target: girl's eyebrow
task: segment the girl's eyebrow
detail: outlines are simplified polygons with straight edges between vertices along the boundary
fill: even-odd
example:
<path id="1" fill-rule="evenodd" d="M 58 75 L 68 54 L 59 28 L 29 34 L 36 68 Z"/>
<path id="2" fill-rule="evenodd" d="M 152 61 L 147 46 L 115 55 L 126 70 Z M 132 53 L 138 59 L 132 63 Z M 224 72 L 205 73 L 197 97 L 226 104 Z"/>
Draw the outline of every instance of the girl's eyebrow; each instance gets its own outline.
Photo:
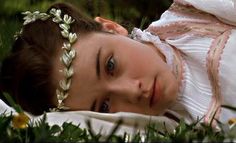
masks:
<path id="1" fill-rule="evenodd" d="M 96 59 L 96 74 L 98 79 L 100 79 L 100 59 L 101 51 L 102 47 L 100 47 L 97 54 Z"/>

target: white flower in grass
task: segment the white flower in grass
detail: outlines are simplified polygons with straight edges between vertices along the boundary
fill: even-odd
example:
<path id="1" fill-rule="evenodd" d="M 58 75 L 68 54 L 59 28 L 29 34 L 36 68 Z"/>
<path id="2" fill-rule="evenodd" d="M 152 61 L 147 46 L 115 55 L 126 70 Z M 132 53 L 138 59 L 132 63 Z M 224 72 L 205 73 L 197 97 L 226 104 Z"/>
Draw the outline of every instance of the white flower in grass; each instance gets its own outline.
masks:
<path id="1" fill-rule="evenodd" d="M 26 11 L 21 13 L 24 15 L 28 15 L 27 16 L 33 13 L 29 11 Z M 24 18 L 23 17 L 23 19 L 24 19 Z"/>
<path id="2" fill-rule="evenodd" d="M 55 17 L 52 19 L 54 21 L 52 22 L 59 23 L 63 20 L 59 17 Z"/>
<path id="3" fill-rule="evenodd" d="M 62 32 L 61 30 L 61 33 L 64 38 L 68 38 L 69 36 L 69 32 L 67 30 L 63 30 Z"/>
<path id="4" fill-rule="evenodd" d="M 77 37 L 76 33 L 69 33 L 69 41 L 70 43 L 74 43 L 76 41 Z"/>
<path id="5" fill-rule="evenodd" d="M 64 92 L 57 89 L 56 92 L 57 97 L 59 105 L 60 104 L 61 104 L 62 101 L 68 97 L 68 93 L 64 94 Z"/>
<path id="6" fill-rule="evenodd" d="M 59 24 L 59 26 L 62 30 L 63 28 L 63 31 L 68 31 L 70 29 L 70 25 L 63 23 L 64 24 Z"/>
<path id="7" fill-rule="evenodd" d="M 17 40 L 22 33 L 23 31 L 21 28 L 21 30 L 16 32 L 14 35 L 15 40 Z"/>
<path id="8" fill-rule="evenodd" d="M 31 19 L 27 16 L 26 15 L 23 19 L 24 21 L 23 25 L 25 25 L 31 22 Z M 30 11 L 25 11 L 27 12 L 24 12 L 21 14 L 25 15 Z"/>
<path id="9" fill-rule="evenodd" d="M 45 13 L 40 13 L 40 19 L 42 20 L 46 20 L 51 16 Z"/>
<path id="10" fill-rule="evenodd" d="M 56 10 L 57 9 L 53 8 L 49 11 L 51 12 L 49 13 L 55 16 L 56 14 Z"/>
<path id="11" fill-rule="evenodd" d="M 72 67 L 68 68 L 70 69 L 64 68 L 64 76 L 67 78 L 73 77 L 71 76 L 75 73 L 74 72 Z"/>
<path id="12" fill-rule="evenodd" d="M 62 21 L 61 16 L 61 11 L 62 10 L 53 8 L 50 10 L 50 14 L 54 15 L 55 16 L 52 20 L 54 21 L 52 22 L 60 23 Z"/>
<path id="13" fill-rule="evenodd" d="M 59 86 L 65 91 L 69 90 L 71 83 L 71 79 L 66 80 L 64 79 L 65 80 L 60 80 L 59 82 Z"/>
<path id="14" fill-rule="evenodd" d="M 62 109 L 64 105 L 63 101 L 59 101 L 58 104 L 58 108 L 61 109 Z"/>
<path id="15" fill-rule="evenodd" d="M 60 109 L 70 109 L 67 107 L 65 107 L 63 101 L 69 96 L 68 93 L 63 92 L 65 91 L 61 91 L 58 89 L 56 89 L 57 100 L 58 104 L 56 108 L 53 108 L 49 109 L 51 112 L 60 111 Z"/>
<path id="16" fill-rule="evenodd" d="M 24 15 L 25 15 L 23 19 L 24 19 L 24 21 L 23 25 L 26 25 L 34 21 L 35 21 L 35 19 L 31 12 L 30 11 L 27 11 L 22 13 Z"/>
<path id="17" fill-rule="evenodd" d="M 69 67 L 73 59 L 74 58 L 70 58 L 69 54 L 66 52 L 64 52 L 61 58 L 61 60 L 66 67 Z"/>
<path id="18" fill-rule="evenodd" d="M 49 18 L 51 16 L 45 13 L 41 13 L 38 11 L 33 12 L 33 13 L 29 11 L 27 11 L 22 13 L 22 14 L 26 16 L 23 18 L 25 20 L 23 24 L 24 25 L 26 25 L 35 21 L 38 19 L 45 20 Z"/>
<path id="19" fill-rule="evenodd" d="M 70 24 L 74 22 L 74 21 L 70 15 L 69 17 L 66 13 L 63 18 L 64 22 L 69 25 Z"/>
<path id="20" fill-rule="evenodd" d="M 66 95 L 61 94 L 63 95 L 60 95 L 57 97 L 59 101 L 61 101 L 65 100 L 68 96 L 68 93 L 64 94 Z M 62 102 L 58 102 L 60 103 Z"/>
<path id="21" fill-rule="evenodd" d="M 50 14 L 54 15 L 56 17 L 61 17 L 61 11 L 62 10 L 53 8 L 50 10 Z"/>
<path id="22" fill-rule="evenodd" d="M 69 67 L 73 59 L 74 59 L 76 55 L 76 51 L 73 49 L 70 51 L 64 51 L 63 56 L 62 54 L 61 60 L 67 68 L 68 67 Z"/>
<path id="23" fill-rule="evenodd" d="M 26 15 L 23 19 L 25 20 L 23 24 L 24 25 L 34 22 L 36 19 L 36 14 L 39 14 L 39 11 L 36 11 L 33 13 L 29 11 L 25 11 L 27 12 L 24 12 L 21 14 Z"/>
<path id="24" fill-rule="evenodd" d="M 56 89 L 56 94 L 58 99 L 61 99 L 59 98 L 65 94 L 58 89 Z"/>
<path id="25" fill-rule="evenodd" d="M 63 45 L 62 49 L 71 50 L 71 44 L 69 43 L 63 43 Z"/>
<path id="26" fill-rule="evenodd" d="M 68 54 L 69 55 L 69 59 L 70 58 L 73 60 L 74 59 L 76 55 L 76 51 L 73 49 L 71 49 Z"/>
<path id="27" fill-rule="evenodd" d="M 62 56 L 62 60 L 66 66 L 67 67 L 69 67 L 72 61 L 75 57 L 76 53 L 74 49 L 69 50 L 71 51 L 64 51 L 64 52 Z"/>

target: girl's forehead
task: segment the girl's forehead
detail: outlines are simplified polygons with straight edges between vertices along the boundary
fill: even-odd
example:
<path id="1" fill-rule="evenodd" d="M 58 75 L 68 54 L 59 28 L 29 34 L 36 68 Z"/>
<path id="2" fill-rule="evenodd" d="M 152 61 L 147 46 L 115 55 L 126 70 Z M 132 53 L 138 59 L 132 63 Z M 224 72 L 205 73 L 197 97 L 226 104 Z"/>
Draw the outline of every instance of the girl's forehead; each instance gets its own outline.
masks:
<path id="1" fill-rule="evenodd" d="M 75 47 L 77 54 L 73 62 L 74 73 L 75 73 L 72 80 L 74 81 L 72 85 L 72 87 L 79 88 L 79 87 L 82 88 L 82 91 L 86 91 L 87 89 L 87 87 L 94 87 L 95 84 L 96 86 L 98 82 L 97 75 L 97 67 L 99 56 L 99 52 L 101 48 L 101 45 L 97 44 L 93 44 L 92 42 L 86 42 L 91 40 L 89 40 L 81 41 L 83 40 L 79 40 L 75 43 L 76 49 Z"/>
<path id="2" fill-rule="evenodd" d="M 125 41 L 121 42 L 124 37 L 126 37 L 118 34 L 99 33 L 90 33 L 92 34 L 89 34 L 85 35 L 80 37 L 82 38 L 79 38 L 75 44 L 76 47 L 82 47 L 83 50 L 83 47 L 88 48 L 92 48 L 92 49 L 97 46 L 102 46 L 106 48 L 110 48 L 105 46 L 107 46 L 113 44 L 117 45 L 125 43 L 123 42 Z"/>

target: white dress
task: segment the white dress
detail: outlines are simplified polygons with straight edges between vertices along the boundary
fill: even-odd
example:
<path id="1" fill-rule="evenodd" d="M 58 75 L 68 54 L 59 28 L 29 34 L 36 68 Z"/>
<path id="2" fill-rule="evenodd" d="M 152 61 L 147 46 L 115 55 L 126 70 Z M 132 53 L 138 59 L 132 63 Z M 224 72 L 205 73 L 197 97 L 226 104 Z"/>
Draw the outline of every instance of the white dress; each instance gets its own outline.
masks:
<path id="1" fill-rule="evenodd" d="M 182 64 L 182 79 L 177 101 L 168 111 L 180 117 L 182 117 L 188 122 L 196 121 L 198 119 L 202 119 L 201 121 L 207 122 L 209 123 L 213 117 L 223 122 L 227 122 L 231 118 L 236 117 L 236 112 L 225 108 L 221 108 L 221 105 L 230 105 L 236 107 L 236 25 L 236 15 L 235 0 L 224 1 L 224 6 L 225 14 L 232 14 L 223 17 L 223 14 L 218 12 L 219 6 L 222 10 L 222 0 L 210 0 L 204 4 L 203 0 L 176 0 L 167 11 L 162 14 L 160 20 L 154 21 L 146 30 L 142 31 L 136 28 L 133 30 L 131 36 L 135 39 L 141 41 L 147 41 L 151 42 L 159 48 L 166 57 L 168 63 L 173 70 L 174 66 L 173 61 L 173 49 L 177 49 L 181 54 Z"/>

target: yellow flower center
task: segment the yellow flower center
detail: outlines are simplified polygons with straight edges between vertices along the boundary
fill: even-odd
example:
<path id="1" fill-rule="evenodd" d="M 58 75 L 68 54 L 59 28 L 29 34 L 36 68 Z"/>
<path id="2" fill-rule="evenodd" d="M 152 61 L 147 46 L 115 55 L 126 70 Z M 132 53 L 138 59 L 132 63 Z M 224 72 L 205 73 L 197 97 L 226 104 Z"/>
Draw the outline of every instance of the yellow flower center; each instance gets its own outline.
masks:
<path id="1" fill-rule="evenodd" d="M 12 120 L 12 124 L 14 128 L 22 128 L 20 129 L 25 128 L 27 127 L 27 123 L 28 123 L 30 118 L 24 113 L 22 112 L 23 113 L 19 113 L 19 114 L 14 116 Z"/>
<path id="2" fill-rule="evenodd" d="M 236 123 L 236 118 L 232 118 L 228 120 L 228 124 L 230 124 L 231 125 Z"/>

